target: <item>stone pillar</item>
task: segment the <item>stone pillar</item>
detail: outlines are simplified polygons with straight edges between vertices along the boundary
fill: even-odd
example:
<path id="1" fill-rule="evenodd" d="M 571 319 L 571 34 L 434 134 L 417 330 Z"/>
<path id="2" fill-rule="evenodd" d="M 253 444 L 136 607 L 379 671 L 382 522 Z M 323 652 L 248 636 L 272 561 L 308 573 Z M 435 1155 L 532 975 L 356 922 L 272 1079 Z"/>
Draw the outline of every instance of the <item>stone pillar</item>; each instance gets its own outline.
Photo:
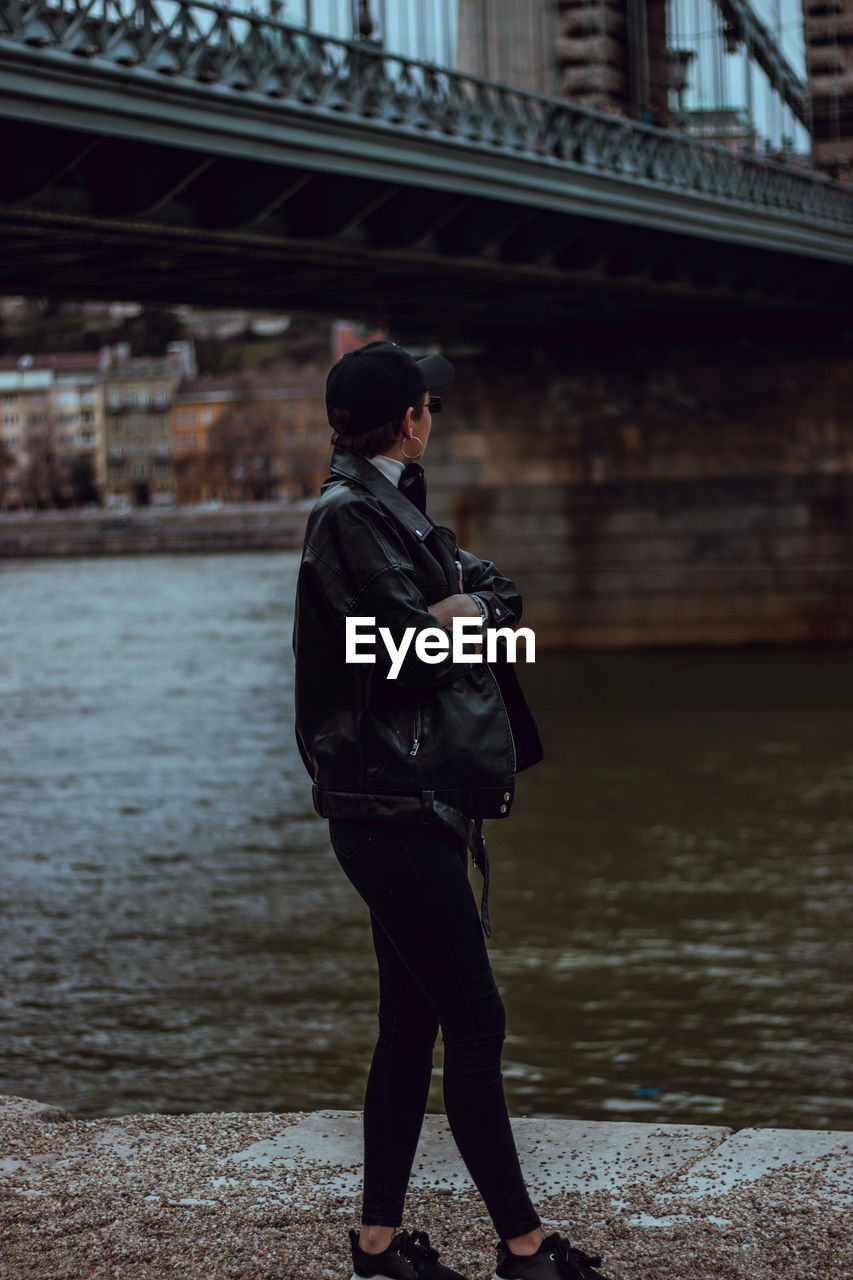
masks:
<path id="1" fill-rule="evenodd" d="M 561 0 L 559 6 L 560 28 L 558 55 L 561 94 L 587 106 L 595 106 L 627 114 L 630 109 L 631 92 L 629 78 L 628 37 L 628 13 L 624 0 Z"/>
<path id="2" fill-rule="evenodd" d="M 595 106 L 649 122 L 664 123 L 666 115 L 668 87 L 666 53 L 665 0 L 559 0 L 560 34 L 558 49 L 561 93 L 585 105 Z"/>
<path id="3" fill-rule="evenodd" d="M 668 85 L 666 58 L 665 0 L 459 0 L 458 68 L 536 92 L 568 97 L 584 105 L 597 107 L 656 123 L 665 123 Z"/>
<path id="4" fill-rule="evenodd" d="M 809 81 L 812 107 L 815 161 L 820 168 L 843 181 L 853 181 L 853 0 L 806 0 L 806 27 Z"/>
<path id="5" fill-rule="evenodd" d="M 526 602 L 525 618 L 542 646 L 619 647 L 853 641 L 853 437 L 848 409 L 853 400 L 852 341 L 830 340 L 825 350 L 743 340 L 658 341 L 652 333 L 645 347 L 616 338 L 597 347 L 567 335 L 563 348 L 532 350 L 525 344 L 466 357 L 447 348 L 458 372 L 430 442 L 429 472 L 432 513 L 456 530 L 461 545 L 495 562 L 520 583 Z"/>

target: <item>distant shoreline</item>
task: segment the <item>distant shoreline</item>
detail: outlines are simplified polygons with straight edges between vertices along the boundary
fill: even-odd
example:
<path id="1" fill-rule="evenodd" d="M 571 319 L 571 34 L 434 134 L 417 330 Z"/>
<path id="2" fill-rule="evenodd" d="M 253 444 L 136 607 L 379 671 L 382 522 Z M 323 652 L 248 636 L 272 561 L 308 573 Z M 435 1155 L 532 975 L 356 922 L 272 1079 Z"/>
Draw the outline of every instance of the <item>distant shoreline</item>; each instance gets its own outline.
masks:
<path id="1" fill-rule="evenodd" d="M 135 508 L 131 510 L 100 509 L 68 512 L 10 513 L 0 515 L 0 559 L 22 559 L 257 550 L 301 549 L 308 512 L 312 504 L 310 500 L 286 505 L 278 503 L 237 504 L 209 509 L 189 508 Z"/>

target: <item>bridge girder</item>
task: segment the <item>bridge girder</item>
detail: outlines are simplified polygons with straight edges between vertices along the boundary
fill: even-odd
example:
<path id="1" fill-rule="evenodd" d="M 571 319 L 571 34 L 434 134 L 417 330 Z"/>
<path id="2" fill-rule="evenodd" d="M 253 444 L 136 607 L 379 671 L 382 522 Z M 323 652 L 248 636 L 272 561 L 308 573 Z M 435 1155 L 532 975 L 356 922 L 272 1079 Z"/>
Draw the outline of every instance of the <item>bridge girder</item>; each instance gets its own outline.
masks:
<path id="1" fill-rule="evenodd" d="M 311 235 L 302 214 L 282 233 L 288 188 L 283 190 L 275 214 L 278 226 L 212 227 L 210 217 L 190 228 L 174 219 L 119 218 L 87 213 L 79 207 L 80 188 L 74 185 L 69 209 L 13 211 L 0 206 L 0 224 L 4 229 L 0 269 L 3 291 L 71 297 L 133 298 L 148 303 L 186 302 L 300 309 L 420 322 L 437 330 L 466 330 L 481 324 L 534 328 L 577 319 L 580 310 L 591 324 L 649 314 L 695 316 L 776 309 L 798 312 L 834 310 L 839 303 L 838 269 L 829 265 L 797 275 L 779 255 L 692 240 L 676 247 L 670 236 L 639 227 L 604 228 L 585 219 L 562 219 L 539 237 L 523 215 L 528 233 L 521 246 L 511 244 L 521 216 L 514 208 L 505 210 L 506 223 L 491 233 L 496 252 L 477 255 L 470 244 L 478 210 L 470 200 L 454 200 L 428 221 L 409 225 L 409 238 L 403 243 L 398 222 L 392 240 L 384 241 L 365 204 L 363 220 L 351 216 L 340 237 Z M 192 181 L 184 192 L 192 200 Z"/>
<path id="2" fill-rule="evenodd" d="M 333 105 L 295 103 L 189 75 L 166 80 L 148 66 L 128 67 L 110 55 L 82 61 L 64 48 L 37 48 L 0 35 L 0 112 L 11 161 L 0 172 L 0 289 L 17 292 L 311 308 L 339 314 L 420 315 L 431 324 L 538 324 L 586 310 L 593 317 L 668 308 L 674 313 L 765 309 L 848 311 L 853 291 L 853 200 L 851 194 L 791 172 L 718 153 L 691 140 L 531 95 L 519 95 L 531 121 L 512 146 L 484 137 L 482 121 L 454 131 L 436 108 L 405 123 L 378 114 L 368 94 L 347 105 L 336 80 Z"/>

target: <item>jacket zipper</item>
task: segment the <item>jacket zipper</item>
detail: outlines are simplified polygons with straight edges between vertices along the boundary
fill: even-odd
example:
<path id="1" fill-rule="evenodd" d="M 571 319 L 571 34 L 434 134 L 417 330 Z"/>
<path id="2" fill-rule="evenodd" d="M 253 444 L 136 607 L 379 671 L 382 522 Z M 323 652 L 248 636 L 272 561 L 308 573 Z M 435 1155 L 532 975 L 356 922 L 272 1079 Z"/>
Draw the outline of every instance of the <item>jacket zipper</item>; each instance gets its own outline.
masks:
<path id="1" fill-rule="evenodd" d="M 409 753 L 410 756 L 416 756 L 420 747 L 421 722 L 420 707 L 417 705 L 414 717 L 413 740 Z"/>
<path id="2" fill-rule="evenodd" d="M 517 759 L 515 745 L 512 733 L 510 718 L 496 677 L 490 666 L 486 663 L 484 663 L 495 686 L 504 713 L 512 754 L 513 770 L 513 774 L 516 774 L 517 764 Z"/>
<path id="3" fill-rule="evenodd" d="M 495 686 L 504 713 L 512 754 L 513 776 L 516 772 L 517 764 L 517 757 L 510 719 L 497 679 L 493 672 L 484 659 L 484 663 Z M 460 593 L 464 592 L 464 587 L 461 561 L 455 557 L 454 562 L 457 574 L 458 585 Z M 415 755 L 419 745 L 416 732 L 416 740 L 410 754 Z M 457 558 L 459 550 L 457 545 L 456 551 Z"/>

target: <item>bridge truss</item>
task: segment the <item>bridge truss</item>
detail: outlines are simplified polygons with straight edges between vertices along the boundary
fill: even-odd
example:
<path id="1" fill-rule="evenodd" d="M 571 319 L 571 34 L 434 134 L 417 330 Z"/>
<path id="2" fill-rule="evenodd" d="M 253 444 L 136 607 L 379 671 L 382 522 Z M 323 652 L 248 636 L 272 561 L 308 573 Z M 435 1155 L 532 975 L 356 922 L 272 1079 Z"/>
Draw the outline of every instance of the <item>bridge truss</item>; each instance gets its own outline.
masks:
<path id="1" fill-rule="evenodd" d="M 338 311 L 358 296 L 386 309 L 425 279 L 444 280 L 458 303 L 460 281 L 481 282 L 486 307 L 510 279 L 537 285 L 536 312 L 544 297 L 567 306 L 610 291 L 823 307 L 836 307 L 840 276 L 853 272 L 853 192 L 807 170 L 730 152 L 695 138 L 384 52 L 367 42 L 337 40 L 199 0 L 0 0 L 0 120 L 8 141 L 0 183 L 0 218 L 8 245 L 0 257 L 0 289 L 161 299 L 170 288 L 197 301 L 236 301 L 268 304 L 273 287 L 287 306 L 334 299 Z"/>

